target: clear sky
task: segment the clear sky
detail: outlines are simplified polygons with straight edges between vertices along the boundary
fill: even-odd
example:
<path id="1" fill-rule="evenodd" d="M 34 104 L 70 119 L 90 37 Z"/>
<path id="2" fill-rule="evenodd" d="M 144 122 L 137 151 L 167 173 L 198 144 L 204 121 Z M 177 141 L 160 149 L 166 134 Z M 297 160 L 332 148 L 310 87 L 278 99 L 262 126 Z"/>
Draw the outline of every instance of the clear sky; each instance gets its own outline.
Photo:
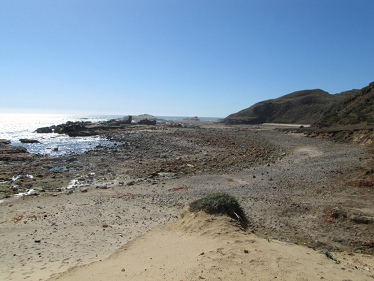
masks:
<path id="1" fill-rule="evenodd" d="M 166 0 L 0 0 L 0 112 L 50 113 L 135 114 L 149 113 L 155 115 L 224 117 L 266 99 L 276 98 L 298 90 L 320 88 L 332 94 L 355 88 L 363 88 L 374 80 L 374 0 Z"/>

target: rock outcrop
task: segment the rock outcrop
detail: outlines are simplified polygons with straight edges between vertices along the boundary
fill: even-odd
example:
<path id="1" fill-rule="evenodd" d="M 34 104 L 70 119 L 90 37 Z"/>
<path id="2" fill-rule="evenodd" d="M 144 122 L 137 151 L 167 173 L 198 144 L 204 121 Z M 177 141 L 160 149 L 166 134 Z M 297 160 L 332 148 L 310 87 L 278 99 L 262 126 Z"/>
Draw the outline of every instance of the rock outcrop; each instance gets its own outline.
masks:
<path id="1" fill-rule="evenodd" d="M 90 122 L 68 122 L 66 123 L 61 125 L 55 126 L 53 131 L 56 133 L 61 134 L 66 134 L 72 137 L 81 136 L 90 136 L 96 134 L 87 128 L 87 125 L 91 124 L 90 123 Z"/>
<path id="2" fill-rule="evenodd" d="M 140 125 L 156 125 L 156 120 L 142 119 L 144 120 L 141 120 L 137 123 Z"/>
<path id="3" fill-rule="evenodd" d="M 7 145 L 11 143 L 11 141 L 9 140 L 4 139 L 0 139 L 0 145 Z"/>
<path id="4" fill-rule="evenodd" d="M 10 141 L 1 139 L 0 142 L 0 161 L 22 161 L 32 156 L 28 153 L 26 148 L 22 146 L 12 146 Z"/>
<path id="5" fill-rule="evenodd" d="M 198 122 L 201 120 L 196 116 L 194 117 L 193 117 L 182 119 L 185 121 L 194 121 Z"/>
<path id="6" fill-rule="evenodd" d="M 38 133 L 53 133 L 53 129 L 50 127 L 42 127 L 40 128 L 39 128 L 35 131 Z"/>
<path id="7" fill-rule="evenodd" d="M 119 129 L 123 129 L 129 125 L 156 125 L 156 119 L 154 116 L 146 114 L 136 116 L 129 116 L 117 119 L 113 119 L 106 121 L 101 122 L 93 123 L 89 121 L 85 121 L 73 122 L 69 121 L 63 124 L 50 126 L 51 127 L 43 127 L 36 130 L 37 133 L 52 133 L 65 134 L 71 137 L 75 137 L 90 136 L 98 135 L 108 131 Z"/>
<path id="8" fill-rule="evenodd" d="M 37 140 L 31 139 L 19 139 L 20 142 L 23 143 L 31 144 L 36 143 L 41 143 Z"/>

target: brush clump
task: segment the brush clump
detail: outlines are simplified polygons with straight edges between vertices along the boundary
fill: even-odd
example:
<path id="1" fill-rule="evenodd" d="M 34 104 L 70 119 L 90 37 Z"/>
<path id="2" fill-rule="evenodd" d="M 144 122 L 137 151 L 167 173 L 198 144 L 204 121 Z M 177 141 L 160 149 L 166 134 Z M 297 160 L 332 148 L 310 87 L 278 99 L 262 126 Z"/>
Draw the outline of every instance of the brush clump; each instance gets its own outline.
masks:
<path id="1" fill-rule="evenodd" d="M 247 219 L 243 209 L 242 208 L 236 198 L 227 193 L 213 193 L 203 198 L 193 201 L 190 205 L 190 212 L 196 212 L 203 211 L 209 214 L 220 215 L 226 215 L 234 219 L 239 221 L 243 227 L 247 227 L 248 223 L 248 219 Z"/>

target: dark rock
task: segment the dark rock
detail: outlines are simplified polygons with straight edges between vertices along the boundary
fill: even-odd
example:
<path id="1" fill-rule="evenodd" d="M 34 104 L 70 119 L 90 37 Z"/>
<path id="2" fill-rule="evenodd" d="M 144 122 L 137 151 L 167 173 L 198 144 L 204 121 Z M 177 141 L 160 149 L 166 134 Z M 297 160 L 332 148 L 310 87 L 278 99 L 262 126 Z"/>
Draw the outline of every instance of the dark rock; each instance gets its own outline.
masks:
<path id="1" fill-rule="evenodd" d="M 9 140 L 4 139 L 0 139 L 0 145 L 7 145 L 11 143 L 11 141 Z"/>
<path id="2" fill-rule="evenodd" d="M 200 121 L 200 119 L 196 116 L 194 117 L 182 119 L 185 121 Z"/>
<path id="3" fill-rule="evenodd" d="M 27 149 L 25 147 L 21 146 L 1 146 L 0 149 L 0 154 L 8 154 L 23 153 L 27 153 Z"/>
<path id="4" fill-rule="evenodd" d="M 27 159 L 31 157 L 31 154 L 28 153 L 26 148 L 22 146 L 1 145 L 0 145 L 0 161 L 22 161 Z"/>
<path id="5" fill-rule="evenodd" d="M 39 128 L 35 131 L 38 133 L 52 133 L 53 131 L 52 127 L 42 127 L 40 128 Z"/>
<path id="6" fill-rule="evenodd" d="M 105 122 L 101 122 L 98 124 L 95 125 L 101 125 L 100 129 L 104 129 L 109 127 L 118 126 L 129 124 L 132 124 L 132 116 L 128 116 L 126 119 L 126 117 L 118 119 L 112 119 Z"/>
<path id="7" fill-rule="evenodd" d="M 67 162 L 73 162 L 78 161 L 78 158 L 76 157 L 71 158 L 67 159 Z"/>
<path id="8" fill-rule="evenodd" d="M 138 122 L 138 124 L 143 125 L 156 125 L 156 120 L 152 120 L 145 119 L 141 120 Z"/>
<path id="9" fill-rule="evenodd" d="M 109 187 L 105 185 L 97 185 L 96 188 L 99 189 L 109 189 Z"/>
<path id="10" fill-rule="evenodd" d="M 28 144 L 37 143 L 41 143 L 37 140 L 31 139 L 20 139 L 18 140 L 22 143 L 30 143 Z"/>
<path id="11" fill-rule="evenodd" d="M 372 218 L 365 216 L 352 216 L 351 219 L 354 223 L 363 224 L 374 224 L 374 218 Z"/>
<path id="12" fill-rule="evenodd" d="M 89 136 L 93 135 L 93 133 L 88 131 L 85 125 L 85 124 L 78 122 L 65 126 L 58 132 L 61 134 L 66 134 L 71 137 L 82 136 Z"/>
<path id="13" fill-rule="evenodd" d="M 122 128 L 122 126 L 128 124 L 132 124 L 132 117 L 128 116 L 127 118 L 115 119 L 109 120 L 109 121 L 93 123 L 88 121 L 84 121 L 75 122 L 69 121 L 63 124 L 50 126 L 51 127 L 43 127 L 36 130 L 37 133 L 50 133 L 52 132 L 60 134 L 65 134 L 71 137 L 84 136 L 89 136 L 98 135 L 101 131 L 105 131 L 109 130 Z"/>
<path id="14" fill-rule="evenodd" d="M 77 136 L 90 136 L 94 134 L 88 130 L 86 126 L 92 122 L 73 122 L 69 121 L 69 122 L 60 125 L 48 127 L 51 129 L 54 129 L 54 132 L 60 134 L 66 134 L 72 137 Z M 45 130 L 47 130 L 44 128 L 39 128 Z M 38 128 L 37 131 L 39 130 Z"/>

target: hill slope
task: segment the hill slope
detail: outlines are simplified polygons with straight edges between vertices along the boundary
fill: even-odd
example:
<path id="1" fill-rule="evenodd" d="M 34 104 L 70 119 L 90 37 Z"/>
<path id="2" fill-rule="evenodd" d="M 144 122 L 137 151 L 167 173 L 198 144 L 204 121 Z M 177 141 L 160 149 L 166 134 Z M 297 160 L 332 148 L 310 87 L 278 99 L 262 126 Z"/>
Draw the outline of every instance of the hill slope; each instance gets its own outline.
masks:
<path id="1" fill-rule="evenodd" d="M 366 87 L 362 89 L 353 97 L 349 98 L 345 101 L 336 109 L 331 111 L 327 114 L 320 120 L 315 124 L 320 127 L 359 125 L 374 125 L 374 81 Z"/>
<path id="2" fill-rule="evenodd" d="M 270 122 L 271 123 L 294 123 L 311 124 L 322 118 L 325 114 L 338 106 L 342 102 L 348 98 L 353 97 L 359 90 L 354 90 L 348 91 L 338 94 L 332 95 L 320 89 L 316 89 L 312 90 L 306 90 L 294 92 L 276 99 L 273 99 L 260 102 L 248 108 L 232 114 L 225 118 L 223 122 L 231 124 L 258 124 Z"/>

